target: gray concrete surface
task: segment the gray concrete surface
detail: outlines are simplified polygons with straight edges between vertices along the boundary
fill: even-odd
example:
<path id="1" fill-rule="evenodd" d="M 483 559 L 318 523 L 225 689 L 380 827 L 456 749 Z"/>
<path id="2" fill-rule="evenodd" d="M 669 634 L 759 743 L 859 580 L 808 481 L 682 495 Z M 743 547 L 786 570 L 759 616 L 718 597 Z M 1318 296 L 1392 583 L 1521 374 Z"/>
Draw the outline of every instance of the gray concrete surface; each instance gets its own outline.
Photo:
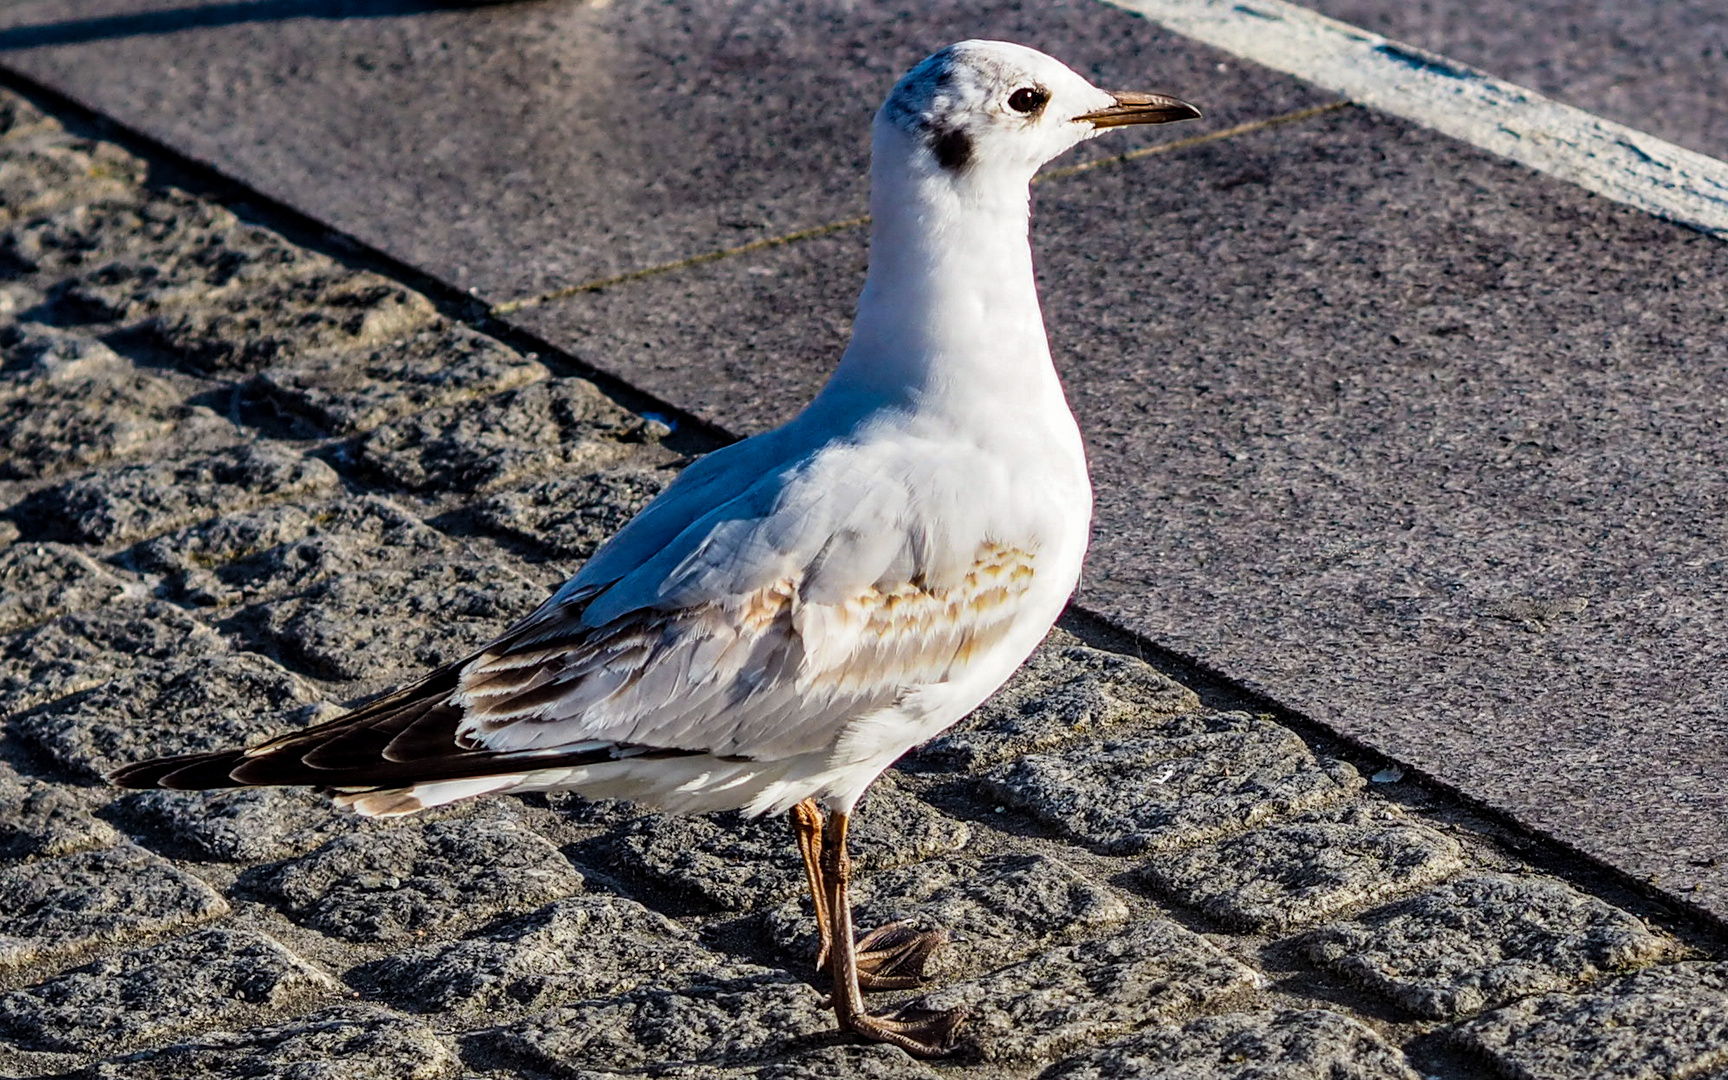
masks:
<path id="1" fill-rule="evenodd" d="M 94 772 L 151 748 L 192 748 L 305 724 L 503 626 L 678 466 L 664 426 L 631 414 L 548 356 L 536 360 L 454 325 L 400 284 L 293 245 L 205 199 L 137 186 L 143 163 L 83 139 L 0 92 L 0 184 L 43 192 L 31 210 L 0 225 L 0 391 L 8 405 L 0 495 L 0 568 L 9 616 L 0 650 L 0 1074 L 41 1078 L 203 1080 L 267 1076 L 420 1080 L 663 1077 L 767 1080 L 1151 1076 L 1226 1078 L 1706 1075 L 1721 1064 L 1728 938 L 1472 818 L 1418 783 L 1366 783 L 1365 768 L 1262 717 L 1218 711 L 1157 668 L 1058 631 L 1004 692 L 873 790 L 860 811 L 860 915 L 948 930 L 924 996 L 976 1010 L 962 1057 L 937 1064 L 836 1039 L 809 969 L 813 942 L 795 854 L 782 822 L 663 818 L 565 796 L 500 799 L 397 822 L 356 821 L 304 792 L 122 793 L 96 783 Z M 289 297 L 301 312 L 267 353 L 235 349 L 237 320 Z M 424 367 L 452 337 L 489 362 L 456 365 L 430 398 Z M 1157 779 L 1229 778 L 1209 799 L 1160 800 Z M 86 432 L 78 457 L 45 452 L 67 430 Z M 383 355 L 394 378 L 320 380 L 323 373 L 377 370 Z M 1113 787 L 1103 781 L 1125 760 L 1156 763 Z M 1082 783 L 1052 783 L 1064 763 Z"/>
<path id="2" fill-rule="evenodd" d="M 487 5 L 368 0 L 348 4 L 277 0 L 185 6 L 169 0 L 31 0 L 0 7 L 0 61 L 461 289 L 501 302 L 860 214 L 865 210 L 869 121 L 893 78 L 940 43 L 976 36 L 1007 37 L 1068 57 L 1104 84 L 1160 87 L 1207 102 L 1207 128 L 1224 127 L 1324 99 L 1292 79 L 1259 70 L 1086 0 L 1029 7 L 1008 2 L 792 8 L 759 0 L 714 0 L 693 4 L 587 4 L 567 0 Z M 1138 133 L 1090 153 L 1194 134 L 1194 127 Z"/>
<path id="3" fill-rule="evenodd" d="M 1718 158 L 1728 157 L 1728 105 L 1720 92 L 1724 67 L 1728 64 L 1728 18 L 1715 0 L 1665 0 L 1659 3 L 1598 4 L 1569 0 L 1315 0 L 1307 6 L 1353 25 L 1445 55 L 1606 117 Z"/>

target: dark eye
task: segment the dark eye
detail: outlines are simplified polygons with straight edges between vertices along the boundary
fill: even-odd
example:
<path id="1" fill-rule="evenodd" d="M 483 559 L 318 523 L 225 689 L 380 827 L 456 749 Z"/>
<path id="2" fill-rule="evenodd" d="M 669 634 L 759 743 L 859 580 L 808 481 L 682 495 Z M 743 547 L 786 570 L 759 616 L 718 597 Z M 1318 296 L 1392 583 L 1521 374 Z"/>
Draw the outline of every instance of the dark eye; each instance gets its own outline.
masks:
<path id="1" fill-rule="evenodd" d="M 1009 107 L 1023 114 L 1031 114 L 1041 109 L 1048 99 L 1049 95 L 1047 91 L 1041 88 L 1033 87 L 1016 89 L 1008 98 Z"/>

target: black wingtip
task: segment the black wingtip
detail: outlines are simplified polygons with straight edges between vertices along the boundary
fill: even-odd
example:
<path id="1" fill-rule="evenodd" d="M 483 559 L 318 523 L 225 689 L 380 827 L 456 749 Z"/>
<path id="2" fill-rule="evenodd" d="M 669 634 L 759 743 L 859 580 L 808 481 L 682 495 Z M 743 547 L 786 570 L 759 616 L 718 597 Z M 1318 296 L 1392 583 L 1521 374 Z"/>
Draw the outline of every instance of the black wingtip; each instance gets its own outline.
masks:
<path id="1" fill-rule="evenodd" d="M 113 786 L 128 789 L 202 790 L 237 787 L 239 783 L 230 774 L 243 758 L 242 751 L 222 751 L 209 753 L 152 759 L 123 766 L 107 774 L 106 779 Z"/>

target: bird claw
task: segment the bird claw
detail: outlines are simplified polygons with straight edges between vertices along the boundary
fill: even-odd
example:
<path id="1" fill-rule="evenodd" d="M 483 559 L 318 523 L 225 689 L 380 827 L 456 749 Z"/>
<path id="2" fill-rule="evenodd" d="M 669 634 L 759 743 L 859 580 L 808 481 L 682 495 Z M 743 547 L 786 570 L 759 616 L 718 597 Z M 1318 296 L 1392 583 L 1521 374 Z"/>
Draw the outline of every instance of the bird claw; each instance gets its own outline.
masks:
<path id="1" fill-rule="evenodd" d="M 859 987 L 869 991 L 889 991 L 915 988 L 926 980 L 924 969 L 931 955 L 951 939 L 944 929 L 919 930 L 904 921 L 887 924 L 872 931 L 855 943 Z M 830 950 L 826 942 L 819 949 L 815 959 L 816 971 L 827 969 Z"/>
<path id="2" fill-rule="evenodd" d="M 914 1002 L 885 1015 L 858 1014 L 845 1019 L 845 1026 L 855 1034 L 871 1040 L 895 1045 L 918 1057 L 933 1058 L 950 1056 L 956 1048 L 956 1037 L 959 1029 L 970 1014 L 965 1008 L 938 1010 L 925 1008 Z"/>
<path id="3" fill-rule="evenodd" d="M 920 930 L 906 922 L 895 922 L 877 928 L 859 940 L 856 947 L 859 982 L 862 989 L 881 991 L 913 988 L 925 982 L 924 969 L 931 955 L 949 941 L 948 933 L 943 929 Z"/>

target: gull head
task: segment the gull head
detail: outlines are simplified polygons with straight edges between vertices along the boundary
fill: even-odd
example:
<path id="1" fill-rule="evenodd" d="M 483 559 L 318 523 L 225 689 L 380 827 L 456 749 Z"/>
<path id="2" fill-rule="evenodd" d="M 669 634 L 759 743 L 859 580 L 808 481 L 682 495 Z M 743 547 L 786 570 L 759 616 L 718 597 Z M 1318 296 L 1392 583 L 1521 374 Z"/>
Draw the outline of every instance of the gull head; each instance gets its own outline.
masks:
<path id="1" fill-rule="evenodd" d="M 1025 46 L 999 41 L 971 40 L 953 44 L 926 58 L 898 81 L 877 116 L 878 134 L 910 143 L 915 167 L 961 182 L 967 180 L 1026 182 L 1042 164 L 1107 129 L 1126 125 L 1163 123 L 1200 117 L 1199 109 L 1167 94 L 1101 90 L 1054 58 Z"/>

